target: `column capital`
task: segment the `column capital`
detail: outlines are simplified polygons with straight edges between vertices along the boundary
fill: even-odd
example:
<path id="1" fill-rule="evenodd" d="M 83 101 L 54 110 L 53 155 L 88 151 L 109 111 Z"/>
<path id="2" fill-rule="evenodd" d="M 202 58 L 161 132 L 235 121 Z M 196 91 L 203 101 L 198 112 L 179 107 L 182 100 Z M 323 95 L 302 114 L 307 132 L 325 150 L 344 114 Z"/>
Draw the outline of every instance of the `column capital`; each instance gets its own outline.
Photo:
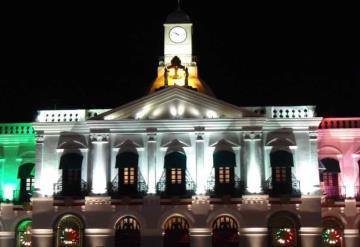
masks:
<path id="1" fill-rule="evenodd" d="M 156 142 L 156 135 L 157 137 L 156 129 L 151 129 L 153 130 L 147 129 L 148 133 L 147 132 L 148 142 Z"/>
<path id="2" fill-rule="evenodd" d="M 261 131 L 247 131 L 243 133 L 244 140 L 246 141 L 255 140 L 253 141 L 257 140 L 261 140 L 262 139 L 262 135 L 263 135 Z"/>
<path id="3" fill-rule="evenodd" d="M 318 133 L 315 131 L 310 131 L 309 133 L 309 137 L 310 141 L 317 141 L 318 137 Z"/>
<path id="4" fill-rule="evenodd" d="M 36 142 L 40 144 L 44 142 L 44 131 L 37 131 L 36 134 Z"/>
<path id="5" fill-rule="evenodd" d="M 195 133 L 196 137 L 196 142 L 202 142 L 205 140 L 203 139 L 204 133 L 202 132 L 197 132 Z"/>
<path id="6" fill-rule="evenodd" d="M 91 132 L 90 137 L 91 142 L 99 143 L 100 142 L 104 143 L 105 142 L 109 142 L 110 137 L 109 133 L 92 133 Z"/>

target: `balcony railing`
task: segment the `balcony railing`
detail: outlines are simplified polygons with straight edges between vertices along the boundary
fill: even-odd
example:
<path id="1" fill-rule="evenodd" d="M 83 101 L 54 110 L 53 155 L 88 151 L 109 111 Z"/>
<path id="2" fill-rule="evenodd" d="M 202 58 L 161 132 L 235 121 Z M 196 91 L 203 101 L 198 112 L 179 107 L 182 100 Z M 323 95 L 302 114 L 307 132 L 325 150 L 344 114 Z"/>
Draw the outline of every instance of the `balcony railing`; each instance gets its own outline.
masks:
<path id="1" fill-rule="evenodd" d="M 194 181 L 192 179 L 188 171 L 186 171 L 185 184 L 185 192 L 181 194 L 175 193 L 177 194 L 172 193 L 170 190 L 170 188 L 167 188 L 166 177 L 166 171 L 164 171 L 159 181 L 156 185 L 156 193 L 162 197 L 168 197 L 177 196 L 185 198 L 189 198 L 194 195 L 195 195 L 196 189 L 196 185 Z"/>
<path id="2" fill-rule="evenodd" d="M 148 187 L 140 171 L 138 173 L 138 178 L 136 187 L 134 186 L 129 185 L 119 186 L 119 177 L 117 176 L 115 177 L 108 187 L 108 192 L 111 197 L 116 198 L 124 197 L 125 196 L 134 197 L 136 198 L 145 196 L 148 190 Z"/>
<path id="3" fill-rule="evenodd" d="M 80 188 L 79 188 L 78 192 L 76 188 L 64 188 L 62 177 L 61 176 L 57 183 L 54 184 L 54 189 L 53 187 L 54 194 L 54 198 L 70 197 L 77 198 L 82 198 L 88 195 L 90 191 L 88 190 L 90 189 L 87 183 L 83 180 L 81 180 Z"/>
<path id="4" fill-rule="evenodd" d="M 293 175 L 292 174 L 291 180 L 291 184 L 289 185 L 285 183 L 284 182 L 284 186 L 278 186 L 274 187 L 273 178 L 271 177 L 266 180 L 263 186 L 264 193 L 269 195 L 272 197 L 280 197 L 284 196 L 293 197 L 299 197 L 301 196 L 300 185 L 300 181 L 296 179 L 297 178 Z"/>
<path id="5" fill-rule="evenodd" d="M 343 186 L 322 186 L 321 190 L 326 199 L 339 200 L 344 200 L 346 197 L 346 188 Z"/>
<path id="6" fill-rule="evenodd" d="M 34 188 L 33 187 L 31 191 L 27 191 L 22 194 L 20 190 L 14 190 L 13 193 L 13 203 L 19 205 L 17 204 L 29 203 L 32 196 L 32 194 L 34 190 Z"/>
<path id="7" fill-rule="evenodd" d="M 225 186 L 230 184 L 219 184 L 218 188 L 215 186 L 217 186 L 216 182 L 215 177 L 213 174 L 210 179 L 207 181 L 206 194 L 212 197 L 219 197 L 223 196 L 228 195 L 235 197 L 240 197 L 243 195 L 244 191 L 244 184 L 237 175 L 236 177 L 235 175 L 234 183 L 232 187 Z M 222 188 L 219 187 L 222 186 Z"/>

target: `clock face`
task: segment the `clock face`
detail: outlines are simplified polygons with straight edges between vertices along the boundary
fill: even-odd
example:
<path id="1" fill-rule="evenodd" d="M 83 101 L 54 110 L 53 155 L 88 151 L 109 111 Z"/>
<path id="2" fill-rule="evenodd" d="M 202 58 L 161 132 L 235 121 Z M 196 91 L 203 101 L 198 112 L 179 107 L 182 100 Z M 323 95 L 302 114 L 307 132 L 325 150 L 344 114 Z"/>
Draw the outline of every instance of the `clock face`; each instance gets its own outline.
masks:
<path id="1" fill-rule="evenodd" d="M 185 29 L 181 27 L 175 27 L 170 30 L 169 36 L 171 40 L 172 41 L 176 43 L 180 43 L 186 40 L 187 34 Z"/>

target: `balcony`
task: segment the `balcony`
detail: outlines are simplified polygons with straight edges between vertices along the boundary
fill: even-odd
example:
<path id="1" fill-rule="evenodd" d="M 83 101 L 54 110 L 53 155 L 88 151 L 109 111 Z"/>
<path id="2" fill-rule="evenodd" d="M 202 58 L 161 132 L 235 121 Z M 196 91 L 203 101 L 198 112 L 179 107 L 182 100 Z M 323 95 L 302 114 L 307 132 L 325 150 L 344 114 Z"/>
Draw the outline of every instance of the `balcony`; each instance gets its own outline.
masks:
<path id="1" fill-rule="evenodd" d="M 280 184 L 279 182 L 275 187 L 275 183 L 273 181 L 272 177 L 268 178 L 265 182 L 263 186 L 264 193 L 269 195 L 271 197 L 301 197 L 300 185 L 300 181 L 296 179 L 294 175 L 292 175 L 291 182 L 291 184 L 285 183 Z"/>
<path id="2" fill-rule="evenodd" d="M 345 199 L 346 197 L 346 188 L 343 186 L 322 186 L 321 191 L 322 189 L 322 192 L 325 197 L 325 199 L 328 199 L 336 201 L 340 201 Z"/>
<path id="3" fill-rule="evenodd" d="M 160 197 L 165 198 L 175 197 L 186 198 L 191 198 L 191 196 L 195 195 L 196 189 L 196 185 L 194 181 L 192 179 L 188 171 L 186 171 L 185 184 L 185 185 L 184 189 L 181 189 L 177 188 L 177 184 L 173 185 L 174 184 L 170 184 L 170 186 L 167 186 L 166 180 L 166 176 L 165 171 L 164 171 L 159 181 L 156 185 L 156 191 L 157 195 L 160 195 Z M 179 186 L 183 186 L 183 183 L 182 185 Z"/>
<path id="4" fill-rule="evenodd" d="M 119 186 L 119 178 L 117 175 L 115 178 L 109 185 L 108 188 L 108 192 L 111 197 L 117 199 L 128 196 L 126 197 L 140 198 L 146 195 L 147 191 L 148 191 L 148 187 L 141 173 L 139 171 L 138 173 L 138 177 L 137 184 L 133 185 L 123 185 Z"/>
<path id="5" fill-rule="evenodd" d="M 81 183 L 77 186 L 71 186 L 65 187 L 63 184 L 63 180 L 61 176 L 57 183 L 54 184 L 54 189 L 53 187 L 54 194 L 54 198 L 57 199 L 62 199 L 66 197 L 71 197 L 75 199 L 81 199 L 88 195 L 90 191 L 90 189 L 87 183 L 83 180 L 81 180 Z"/>
<path id="6" fill-rule="evenodd" d="M 222 197 L 228 195 L 232 197 L 240 197 L 243 195 L 244 191 L 244 185 L 243 181 L 241 181 L 239 177 L 235 176 L 234 184 L 216 184 L 215 177 L 212 175 L 211 179 L 207 181 L 207 183 L 206 194 L 210 196 L 211 197 Z"/>

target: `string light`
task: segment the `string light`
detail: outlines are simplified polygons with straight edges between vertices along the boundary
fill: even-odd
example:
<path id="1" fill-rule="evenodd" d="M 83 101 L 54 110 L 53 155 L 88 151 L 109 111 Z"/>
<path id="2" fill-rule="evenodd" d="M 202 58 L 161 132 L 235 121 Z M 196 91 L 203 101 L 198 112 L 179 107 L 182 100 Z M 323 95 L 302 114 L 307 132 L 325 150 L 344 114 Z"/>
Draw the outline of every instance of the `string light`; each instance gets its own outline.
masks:
<path id="1" fill-rule="evenodd" d="M 61 233 L 60 240 L 62 245 L 63 244 L 65 246 L 74 246 L 74 247 L 79 245 L 80 241 L 80 235 L 78 231 L 72 228 L 65 228 Z"/>
<path id="2" fill-rule="evenodd" d="M 333 228 L 329 228 L 325 229 L 322 235 L 323 239 L 324 242 L 330 245 L 336 245 L 340 242 L 341 238 L 341 233 L 337 230 Z"/>
<path id="3" fill-rule="evenodd" d="M 275 233 L 275 241 L 279 244 L 285 246 L 286 246 L 293 243 L 295 239 L 295 235 L 292 229 L 288 228 L 279 228 L 281 229 L 277 229 Z"/>

